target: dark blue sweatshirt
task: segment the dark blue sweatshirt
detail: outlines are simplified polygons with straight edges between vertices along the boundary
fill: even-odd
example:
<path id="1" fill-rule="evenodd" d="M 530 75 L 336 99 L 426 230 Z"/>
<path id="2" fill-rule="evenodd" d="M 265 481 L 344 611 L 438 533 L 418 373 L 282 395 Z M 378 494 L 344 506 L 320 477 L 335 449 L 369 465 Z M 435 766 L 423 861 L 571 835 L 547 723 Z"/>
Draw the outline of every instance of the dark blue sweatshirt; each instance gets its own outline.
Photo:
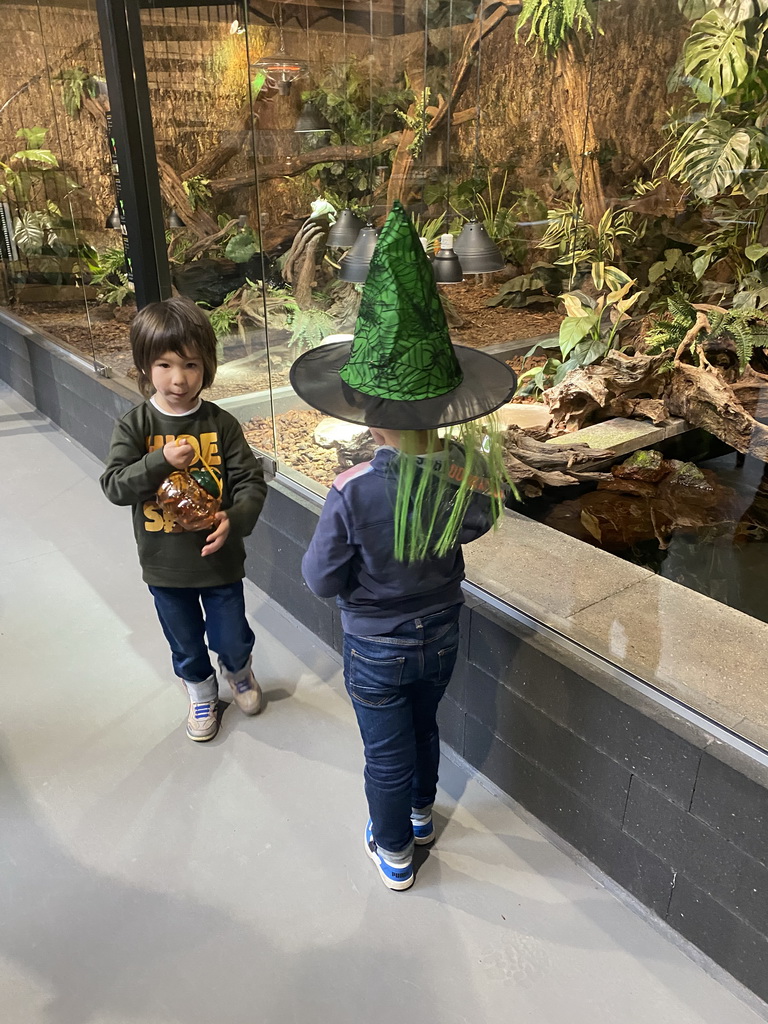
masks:
<path id="1" fill-rule="evenodd" d="M 313 593 L 322 598 L 336 596 L 345 632 L 363 636 L 389 633 L 408 620 L 434 613 L 463 602 L 461 583 L 464 578 L 464 562 L 460 546 L 485 534 L 492 526 L 490 499 L 479 492 L 472 495 L 455 550 L 442 557 L 435 556 L 408 565 L 394 559 L 394 511 L 397 488 L 397 475 L 389 465 L 398 454 L 396 449 L 387 446 L 378 448 L 371 462 L 358 465 L 338 476 L 330 490 L 311 543 L 302 561 L 304 579 Z M 425 460 L 448 458 L 459 467 L 463 467 L 463 449 L 452 443 L 447 451 L 421 457 Z"/>

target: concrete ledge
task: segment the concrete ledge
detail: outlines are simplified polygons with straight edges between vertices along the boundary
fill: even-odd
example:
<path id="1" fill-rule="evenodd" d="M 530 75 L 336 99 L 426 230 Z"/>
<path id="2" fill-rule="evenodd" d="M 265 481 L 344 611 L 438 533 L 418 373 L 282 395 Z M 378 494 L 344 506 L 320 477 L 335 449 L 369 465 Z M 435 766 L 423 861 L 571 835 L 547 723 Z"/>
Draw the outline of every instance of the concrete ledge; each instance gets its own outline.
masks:
<path id="1" fill-rule="evenodd" d="M 736 730 L 762 746 L 768 746 L 768 703 L 765 682 L 768 659 L 768 625 L 667 579 L 515 513 L 507 513 L 499 530 L 478 540 L 465 550 L 468 580 L 555 629 L 731 729 Z"/>

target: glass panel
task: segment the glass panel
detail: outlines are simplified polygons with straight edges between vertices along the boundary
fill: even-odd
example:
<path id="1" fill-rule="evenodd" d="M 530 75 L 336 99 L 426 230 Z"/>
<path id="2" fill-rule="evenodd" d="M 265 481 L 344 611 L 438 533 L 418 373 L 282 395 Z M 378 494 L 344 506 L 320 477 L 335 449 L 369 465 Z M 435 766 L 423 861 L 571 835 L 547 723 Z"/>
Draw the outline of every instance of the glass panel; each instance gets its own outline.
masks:
<path id="1" fill-rule="evenodd" d="M 260 429 L 261 421 L 271 423 L 270 367 L 268 360 L 267 321 L 263 281 L 270 278 L 271 262 L 262 245 L 263 229 L 270 219 L 260 215 L 253 143 L 253 101 L 249 95 L 249 55 L 252 45 L 241 3 L 184 6 L 155 3 L 142 12 L 142 27 L 152 116 L 167 229 L 168 252 L 174 291 L 195 301 L 208 312 L 219 342 L 219 368 L 214 385 L 204 396 L 226 408 L 241 421 L 249 441 L 267 454 L 275 453 L 271 428 Z"/>
<path id="2" fill-rule="evenodd" d="M 98 292 L 93 265 L 99 240 L 109 237 L 103 226 L 115 202 L 111 191 L 110 163 L 100 98 L 102 71 L 97 21 L 93 3 L 7 5 L 3 11 L 4 48 L 15 57 L 4 61 L 0 75 L 0 220 L 2 224 L 2 280 L 0 298 L 17 314 L 77 350 L 95 364 L 105 356 L 103 346 L 95 344 L 90 306 Z"/>

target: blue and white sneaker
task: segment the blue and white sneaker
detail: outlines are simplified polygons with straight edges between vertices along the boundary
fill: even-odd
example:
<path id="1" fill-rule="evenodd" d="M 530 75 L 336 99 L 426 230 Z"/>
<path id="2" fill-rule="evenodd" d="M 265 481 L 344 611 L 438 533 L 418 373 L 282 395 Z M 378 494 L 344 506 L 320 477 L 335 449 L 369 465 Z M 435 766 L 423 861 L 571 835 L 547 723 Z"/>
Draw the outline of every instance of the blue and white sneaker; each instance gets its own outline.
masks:
<path id="1" fill-rule="evenodd" d="M 411 819 L 415 844 L 420 845 L 426 845 L 432 842 L 436 836 L 432 819 L 430 812 L 429 819 L 417 818 L 412 814 Z"/>
<path id="2" fill-rule="evenodd" d="M 379 854 L 377 845 L 372 835 L 372 823 L 369 819 L 365 833 L 365 848 L 368 855 L 373 861 L 385 885 L 391 890 L 400 891 L 410 888 L 414 880 L 413 866 L 411 861 L 401 866 L 394 866 L 390 864 Z"/>

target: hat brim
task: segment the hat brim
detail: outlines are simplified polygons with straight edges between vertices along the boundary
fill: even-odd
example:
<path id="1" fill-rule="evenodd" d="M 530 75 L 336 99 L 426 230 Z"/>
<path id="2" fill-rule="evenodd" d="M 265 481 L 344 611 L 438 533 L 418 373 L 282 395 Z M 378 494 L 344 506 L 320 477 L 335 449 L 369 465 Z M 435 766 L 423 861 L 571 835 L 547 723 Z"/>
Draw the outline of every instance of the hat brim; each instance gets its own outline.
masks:
<path id="1" fill-rule="evenodd" d="M 340 378 L 339 371 L 349 357 L 351 342 L 337 342 L 318 346 L 304 353 L 290 367 L 290 381 L 295 392 L 310 406 L 331 417 L 375 428 L 402 430 L 424 430 L 460 424 L 486 416 L 511 400 L 517 385 L 517 375 L 507 364 L 479 350 L 463 346 L 453 346 L 463 373 L 462 384 L 441 397 L 413 401 L 384 399 L 366 395 L 350 387 Z"/>

